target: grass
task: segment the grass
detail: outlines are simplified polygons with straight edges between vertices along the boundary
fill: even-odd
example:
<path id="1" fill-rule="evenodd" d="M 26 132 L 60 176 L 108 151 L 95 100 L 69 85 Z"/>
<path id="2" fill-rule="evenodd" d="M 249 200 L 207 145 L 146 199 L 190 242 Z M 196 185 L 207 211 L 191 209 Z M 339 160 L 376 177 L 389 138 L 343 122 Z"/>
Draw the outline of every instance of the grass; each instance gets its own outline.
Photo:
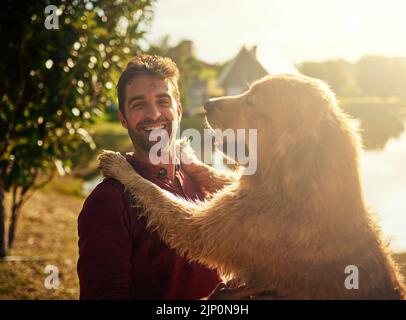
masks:
<path id="1" fill-rule="evenodd" d="M 197 115 L 196 115 L 188 117 L 184 117 L 181 122 L 181 129 L 182 133 L 185 129 L 191 128 L 194 128 L 198 130 L 202 133 L 204 128 L 204 116 L 203 114 L 199 114 Z"/>
<path id="2" fill-rule="evenodd" d="M 96 145 L 96 149 L 91 151 L 86 146 L 82 146 L 78 151 L 74 161 L 74 176 L 87 180 L 98 174 L 96 156 L 104 149 L 119 151 L 119 152 L 124 153 L 132 150 L 132 144 L 127 132 L 121 125 L 119 122 L 98 122 L 91 127 L 89 131 L 92 135 Z"/>
<path id="3" fill-rule="evenodd" d="M 10 261 L 0 261 L 0 299 L 77 299 L 79 295 L 79 286 L 76 271 L 76 264 L 78 255 L 77 244 L 77 217 L 83 203 L 83 198 L 65 194 L 52 190 L 42 190 L 35 193 L 24 205 L 17 229 L 17 236 L 12 250 L 8 253 Z M 49 275 L 44 272 L 47 265 L 53 265 L 59 268 L 60 285 L 58 289 L 47 290 L 44 285 L 45 278 Z M 6 203 L 9 203 L 9 197 L 6 197 Z"/>

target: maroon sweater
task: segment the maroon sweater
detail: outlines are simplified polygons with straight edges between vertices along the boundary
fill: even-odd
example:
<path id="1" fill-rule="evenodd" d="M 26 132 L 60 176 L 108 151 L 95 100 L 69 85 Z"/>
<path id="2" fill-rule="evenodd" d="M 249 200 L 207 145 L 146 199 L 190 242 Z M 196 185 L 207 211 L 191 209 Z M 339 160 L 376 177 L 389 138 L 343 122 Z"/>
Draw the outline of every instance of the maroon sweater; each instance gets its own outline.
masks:
<path id="1" fill-rule="evenodd" d="M 216 271 L 207 268 L 197 263 L 190 263 L 161 241 L 157 233 L 147 230 L 145 218 L 138 218 L 138 209 L 132 207 L 129 195 L 125 193 L 122 185 L 114 179 L 106 179 L 95 188 L 86 200 L 78 219 L 79 247 L 79 258 L 77 268 L 80 284 L 80 299 L 197 299 L 207 296 L 221 280 Z M 176 180 L 174 184 L 161 172 L 159 167 L 140 163 L 127 154 L 127 159 L 136 171 L 144 177 L 162 188 L 187 199 L 202 199 L 202 194 L 195 186 L 190 178 L 180 169 L 176 171 Z"/>

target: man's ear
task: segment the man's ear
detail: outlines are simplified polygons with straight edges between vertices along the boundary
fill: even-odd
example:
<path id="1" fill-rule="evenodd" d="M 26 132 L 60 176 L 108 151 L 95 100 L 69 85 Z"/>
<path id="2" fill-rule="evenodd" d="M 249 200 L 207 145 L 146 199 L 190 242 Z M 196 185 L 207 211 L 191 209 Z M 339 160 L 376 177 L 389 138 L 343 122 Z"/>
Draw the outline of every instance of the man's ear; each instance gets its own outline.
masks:
<path id="1" fill-rule="evenodd" d="M 127 126 L 127 122 L 124 114 L 120 111 L 119 110 L 118 115 L 119 119 L 122 126 L 122 127 L 127 129 L 128 128 Z"/>

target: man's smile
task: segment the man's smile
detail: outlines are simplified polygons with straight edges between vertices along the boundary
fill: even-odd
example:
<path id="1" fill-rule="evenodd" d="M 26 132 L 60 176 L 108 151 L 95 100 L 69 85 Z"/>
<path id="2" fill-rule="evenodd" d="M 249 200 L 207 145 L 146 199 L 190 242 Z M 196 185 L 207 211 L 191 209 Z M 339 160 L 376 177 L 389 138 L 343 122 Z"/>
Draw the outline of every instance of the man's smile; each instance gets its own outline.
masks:
<path id="1" fill-rule="evenodd" d="M 154 124 L 142 126 L 141 127 L 144 131 L 149 132 L 155 129 L 165 129 L 166 131 L 167 127 L 167 124 L 165 123 L 161 123 L 163 124 Z"/>
<path id="2" fill-rule="evenodd" d="M 171 128 L 171 124 L 170 122 L 166 122 L 158 121 L 160 122 L 152 123 L 146 123 L 142 124 L 137 127 L 140 132 L 141 132 L 145 139 L 149 140 L 150 135 L 153 130 L 164 130 L 169 134 L 170 134 Z"/>
<path id="3" fill-rule="evenodd" d="M 154 123 L 146 124 L 138 126 L 138 128 L 142 129 L 143 131 L 148 133 L 149 134 L 152 130 L 159 129 L 163 129 L 167 131 L 168 129 L 168 123 L 164 122 L 160 122 L 158 123 Z"/>

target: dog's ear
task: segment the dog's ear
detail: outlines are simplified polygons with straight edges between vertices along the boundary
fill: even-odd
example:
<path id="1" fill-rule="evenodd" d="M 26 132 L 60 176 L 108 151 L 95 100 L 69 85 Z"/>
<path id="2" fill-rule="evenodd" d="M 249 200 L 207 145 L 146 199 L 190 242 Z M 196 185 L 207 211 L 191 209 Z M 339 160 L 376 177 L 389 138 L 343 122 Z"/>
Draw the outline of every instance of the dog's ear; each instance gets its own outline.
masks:
<path id="1" fill-rule="evenodd" d="M 346 194 L 351 193 L 349 187 L 359 182 L 354 181 L 358 175 L 358 146 L 356 135 L 346 121 L 350 121 L 344 117 L 338 123 L 336 118 L 330 115 L 322 120 L 315 131 L 301 134 L 296 134 L 296 139 L 292 139 L 290 144 L 286 144 L 286 149 L 281 164 L 281 180 L 283 188 L 283 193 L 287 198 L 300 199 L 304 200 L 315 193 L 326 196 L 339 195 L 344 199 Z"/>
<path id="2" fill-rule="evenodd" d="M 286 200 L 293 199 L 296 201 L 304 200 L 310 196 L 315 190 L 314 190 L 320 177 L 321 163 L 324 161 L 322 151 L 316 142 L 307 140 L 287 147 L 286 154 L 283 164 L 283 168 L 281 174 L 281 183 L 283 191 L 283 195 Z"/>

